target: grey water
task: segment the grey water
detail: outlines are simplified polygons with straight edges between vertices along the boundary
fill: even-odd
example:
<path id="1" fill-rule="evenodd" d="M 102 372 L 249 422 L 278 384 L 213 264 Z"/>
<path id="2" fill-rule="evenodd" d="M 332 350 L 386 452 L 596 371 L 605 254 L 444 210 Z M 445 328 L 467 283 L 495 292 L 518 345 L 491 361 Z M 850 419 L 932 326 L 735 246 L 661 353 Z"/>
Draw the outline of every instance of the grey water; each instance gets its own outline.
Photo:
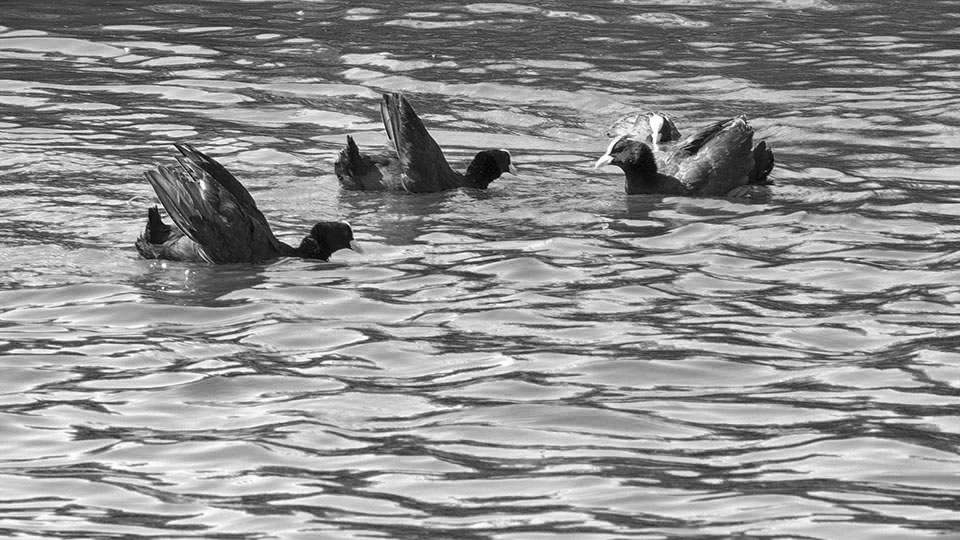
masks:
<path id="1" fill-rule="evenodd" d="M 960 3 L 835 0 L 706 0 L 470 3 L 369 1 L 1 1 L 0 15 L 0 537 L 31 539 L 176 538 L 245 539 L 905 539 L 960 536 Z M 349 219 L 367 253 L 339 252 L 327 263 L 298 260 L 221 267 L 139 260 L 132 246 L 155 199 L 142 171 L 175 161 L 173 143 L 182 139 L 217 158 L 247 185 L 279 236 L 295 243 L 315 220 Z M 620 170 L 592 168 L 607 144 L 603 130 L 618 115 L 640 108 L 667 111 L 687 130 L 742 113 L 776 152 L 775 186 L 762 201 L 624 195 Z M 480 192 L 465 190 L 422 196 L 340 192 L 331 164 L 350 133 L 364 149 L 385 146 L 377 99 L 382 91 L 404 91 L 457 168 L 479 148 L 507 147 L 519 169 Z"/>

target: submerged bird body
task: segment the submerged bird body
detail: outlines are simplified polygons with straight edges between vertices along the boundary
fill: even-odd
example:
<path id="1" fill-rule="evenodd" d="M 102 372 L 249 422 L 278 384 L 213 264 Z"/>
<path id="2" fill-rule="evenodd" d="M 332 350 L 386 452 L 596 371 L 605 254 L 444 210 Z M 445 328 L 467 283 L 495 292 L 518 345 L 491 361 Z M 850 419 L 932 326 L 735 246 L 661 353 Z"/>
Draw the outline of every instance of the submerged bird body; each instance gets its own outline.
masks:
<path id="1" fill-rule="evenodd" d="M 177 157 L 181 168 L 162 166 L 144 173 L 176 227 L 164 224 L 156 207 L 149 209 L 147 226 L 136 242 L 137 251 L 145 258 L 215 263 L 258 263 L 289 256 L 326 260 L 335 251 L 346 248 L 359 250 L 349 224 L 342 222 L 318 222 L 296 248 L 277 239 L 252 197 L 239 181 L 219 163 L 187 144 L 175 144 L 182 155 Z"/>
<path id="2" fill-rule="evenodd" d="M 657 194 L 699 196 L 722 196 L 737 195 L 741 187 L 768 184 L 768 176 L 773 167 L 773 155 L 763 140 L 754 147 L 753 142 L 754 131 L 742 116 L 716 123 L 686 138 L 658 162 L 649 146 L 626 135 L 621 135 L 610 144 L 606 152 L 597 162 L 595 167 L 613 163 L 625 172 L 625 190 L 627 194 Z"/>
<path id="3" fill-rule="evenodd" d="M 639 141 L 653 144 L 655 150 L 659 144 L 675 143 L 680 140 L 681 135 L 672 117 L 659 111 L 635 111 L 622 116 L 614 121 L 606 133 L 607 137 L 613 138 L 622 136 L 626 136 Z"/>
<path id="4" fill-rule="evenodd" d="M 491 149 L 478 152 L 464 173 L 455 172 L 448 163 L 439 145 L 427 131 L 422 121 L 404 96 L 398 93 L 385 93 L 381 102 L 381 116 L 394 154 L 365 155 L 360 152 L 352 137 L 347 137 L 347 146 L 341 151 L 335 164 L 335 171 L 343 188 L 353 190 L 388 191 L 405 191 L 413 193 L 437 192 L 462 187 L 484 189 L 505 172 L 515 172 L 509 151 L 499 149 Z"/>

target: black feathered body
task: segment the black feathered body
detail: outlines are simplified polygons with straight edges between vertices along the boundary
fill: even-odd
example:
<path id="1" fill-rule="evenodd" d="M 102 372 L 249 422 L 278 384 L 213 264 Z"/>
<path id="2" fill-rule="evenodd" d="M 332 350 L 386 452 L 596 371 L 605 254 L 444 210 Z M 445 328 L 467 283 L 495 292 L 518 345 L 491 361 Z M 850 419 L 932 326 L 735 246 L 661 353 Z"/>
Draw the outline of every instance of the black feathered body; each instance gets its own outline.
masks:
<path id="1" fill-rule="evenodd" d="M 175 144 L 183 156 L 178 158 L 180 169 L 163 165 L 144 173 L 174 224 L 170 226 L 163 223 L 155 206 L 148 213 L 148 224 L 136 244 L 139 253 L 146 258 L 160 258 L 193 262 L 201 260 L 210 263 L 259 263 L 286 256 L 295 256 L 326 259 L 336 250 L 355 246 L 350 225 L 340 222 L 323 222 L 316 224 L 310 234 L 295 248 L 277 239 L 264 216 L 247 190 L 232 174 L 216 161 L 187 144 Z"/>
<path id="2" fill-rule="evenodd" d="M 485 150 L 478 153 L 468 167 L 465 174 L 461 174 L 450 167 L 438 143 L 434 140 L 413 108 L 405 97 L 398 93 L 385 93 L 381 102 L 381 115 L 394 155 L 361 155 L 352 137 L 348 136 L 347 147 L 342 150 L 335 164 L 335 169 L 342 188 L 354 190 L 376 190 L 405 191 L 413 193 L 430 193 L 463 187 L 485 189 L 493 181 L 512 168 L 510 154 L 504 150 Z"/>
<path id="3" fill-rule="evenodd" d="M 261 262 L 290 254 L 294 249 L 276 239 L 266 220 L 245 188 L 218 163 L 187 144 L 176 144 L 184 157 L 178 157 L 181 168 L 160 166 L 155 170 L 147 171 L 146 176 L 176 226 L 187 236 L 198 244 L 201 257 L 209 263 Z"/>
<path id="4" fill-rule="evenodd" d="M 764 142 L 753 145 L 754 131 L 743 116 L 713 124 L 686 138 L 659 160 L 655 159 L 653 153 L 646 144 L 622 136 L 611 144 L 605 157 L 610 156 L 610 163 L 617 165 L 625 172 L 625 191 L 629 194 L 658 194 L 700 196 L 724 196 L 744 186 L 768 183 L 768 176 L 773 167 L 773 154 Z"/>

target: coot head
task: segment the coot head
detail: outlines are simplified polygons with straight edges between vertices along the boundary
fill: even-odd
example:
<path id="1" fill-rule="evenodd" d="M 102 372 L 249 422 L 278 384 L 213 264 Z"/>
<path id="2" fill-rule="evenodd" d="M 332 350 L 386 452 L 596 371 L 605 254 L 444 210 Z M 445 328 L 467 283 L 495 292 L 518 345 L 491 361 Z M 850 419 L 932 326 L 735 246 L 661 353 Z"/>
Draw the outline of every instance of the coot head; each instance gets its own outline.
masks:
<path id="1" fill-rule="evenodd" d="M 665 141 L 670 140 L 670 132 L 666 117 L 660 114 L 651 114 L 648 119 L 650 125 L 651 133 L 650 137 L 654 147 L 663 140 Z"/>
<path id="2" fill-rule="evenodd" d="M 604 155 L 597 160 L 594 167 L 596 169 L 606 165 L 615 165 L 626 171 L 631 169 L 636 170 L 643 176 L 651 176 L 657 174 L 657 167 L 652 150 L 645 144 L 635 140 L 626 135 L 622 135 L 611 142 Z"/>
<path id="3" fill-rule="evenodd" d="M 309 235 L 303 239 L 298 249 L 300 257 L 327 260 L 334 253 L 342 249 L 350 249 L 358 253 L 364 253 L 359 244 L 354 238 L 352 229 L 348 222 L 319 222 L 314 225 Z"/>
<path id="4" fill-rule="evenodd" d="M 469 179 L 473 180 L 474 187 L 485 189 L 492 181 L 497 179 L 504 173 L 517 174 L 517 169 L 512 163 L 511 155 L 509 151 L 502 149 L 491 149 L 478 152 L 468 167 L 465 176 Z"/>
<path id="5" fill-rule="evenodd" d="M 625 115 L 617 119 L 606 132 L 607 137 L 617 137 L 621 135 L 627 135 L 640 141 L 652 143 L 654 149 L 658 149 L 658 144 L 675 142 L 680 139 L 680 133 L 672 117 L 664 113 L 656 111 L 641 112 L 637 111 Z"/>

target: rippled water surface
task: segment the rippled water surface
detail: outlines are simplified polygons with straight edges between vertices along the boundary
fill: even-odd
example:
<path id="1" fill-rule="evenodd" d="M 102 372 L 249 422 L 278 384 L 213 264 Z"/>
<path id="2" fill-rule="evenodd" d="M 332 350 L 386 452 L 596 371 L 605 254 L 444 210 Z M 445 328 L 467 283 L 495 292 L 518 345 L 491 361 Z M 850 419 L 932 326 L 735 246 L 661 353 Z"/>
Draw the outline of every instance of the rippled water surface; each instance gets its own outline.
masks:
<path id="1" fill-rule="evenodd" d="M 0 536 L 12 538 L 424 539 L 905 539 L 960 536 L 960 66 L 960 9 L 954 1 L 709 0 L 491 3 L 339 2 L 7 2 L 0 26 Z M 175 141 L 188 140 L 220 160 L 245 182 L 281 237 L 294 241 L 316 220 L 348 219 L 367 253 L 339 252 L 329 264 L 297 260 L 218 267 L 139 260 L 132 245 L 155 198 L 141 173 L 156 163 L 172 163 Z M 653 108 L 671 112 L 688 129 L 743 112 L 777 153 L 776 185 L 766 201 L 625 196 L 619 171 L 591 167 L 606 145 L 604 127 L 621 112 Z M 385 90 L 406 92 L 458 168 L 480 147 L 509 147 L 521 174 L 500 178 L 485 193 L 466 190 L 420 196 L 340 192 L 331 163 L 349 133 L 366 149 L 384 145 L 377 98 Z"/>

